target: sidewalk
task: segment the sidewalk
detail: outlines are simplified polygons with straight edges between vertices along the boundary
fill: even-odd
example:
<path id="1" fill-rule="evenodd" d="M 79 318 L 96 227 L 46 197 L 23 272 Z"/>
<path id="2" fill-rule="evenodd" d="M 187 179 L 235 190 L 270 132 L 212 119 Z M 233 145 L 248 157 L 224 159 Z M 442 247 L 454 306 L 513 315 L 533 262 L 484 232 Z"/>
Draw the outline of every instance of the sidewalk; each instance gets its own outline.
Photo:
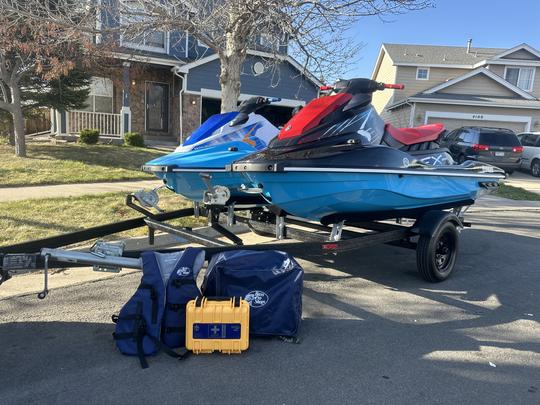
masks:
<path id="1" fill-rule="evenodd" d="M 103 183 L 84 183 L 53 185 L 18 187 L 0 188 L 0 202 L 17 201 L 21 200 L 51 198 L 80 196 L 82 195 L 107 193 L 125 191 L 130 191 L 145 188 L 153 188 L 162 185 L 162 182 L 158 180 L 136 180 L 134 181 L 102 182 Z"/>

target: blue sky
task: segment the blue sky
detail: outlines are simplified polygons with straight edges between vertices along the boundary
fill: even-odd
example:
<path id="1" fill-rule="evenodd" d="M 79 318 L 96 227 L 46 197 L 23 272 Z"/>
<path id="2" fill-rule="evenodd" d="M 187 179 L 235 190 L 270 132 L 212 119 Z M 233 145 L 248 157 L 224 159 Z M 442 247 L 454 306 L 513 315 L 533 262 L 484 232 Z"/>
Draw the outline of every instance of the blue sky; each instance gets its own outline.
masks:
<path id="1" fill-rule="evenodd" d="M 465 46 L 468 38 L 473 38 L 473 47 L 511 47 L 524 42 L 540 50 L 540 0 L 515 0 L 509 1 L 491 0 L 435 0 L 436 7 L 399 15 L 386 16 L 384 23 L 379 17 L 365 17 L 360 19 L 350 34 L 365 44 L 359 53 L 357 63 L 346 77 L 370 77 L 372 70 L 382 42 Z"/>

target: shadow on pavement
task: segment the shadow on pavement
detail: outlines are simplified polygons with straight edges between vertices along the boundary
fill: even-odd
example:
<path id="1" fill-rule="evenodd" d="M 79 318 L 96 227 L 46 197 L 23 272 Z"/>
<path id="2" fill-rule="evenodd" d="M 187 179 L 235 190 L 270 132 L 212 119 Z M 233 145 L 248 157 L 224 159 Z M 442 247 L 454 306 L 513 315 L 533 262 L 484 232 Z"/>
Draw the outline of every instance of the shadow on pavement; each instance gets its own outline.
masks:
<path id="1" fill-rule="evenodd" d="M 92 311 L 113 313 L 131 292 L 138 279 L 137 274 L 92 284 L 92 291 L 87 285 L 71 287 L 54 293 L 63 296 L 58 302 L 51 297 L 41 304 L 32 297 L 20 297 L 15 300 L 22 318 L 0 325 L 1 349 L 0 386 L 2 403 L 22 403 L 39 400 L 43 403 L 125 403 L 154 402 L 192 404 L 231 403 L 247 404 L 388 403 L 538 403 L 540 399 L 540 335 L 537 321 L 540 314 L 540 273 L 537 262 L 529 259 L 538 255 L 538 238 L 474 229 L 462 233 L 460 258 L 454 276 L 444 283 L 429 284 L 417 276 L 414 251 L 386 246 L 306 262 L 304 304 L 306 317 L 301 328 L 302 344 L 296 345 L 265 339 L 252 339 L 250 351 L 238 356 L 214 355 L 193 356 L 179 363 L 163 354 L 151 359 L 149 370 L 140 370 L 137 359 L 119 355 L 111 338 L 114 325 L 95 320 Z M 62 307 L 86 322 L 31 321 L 34 308 L 51 316 Z"/>

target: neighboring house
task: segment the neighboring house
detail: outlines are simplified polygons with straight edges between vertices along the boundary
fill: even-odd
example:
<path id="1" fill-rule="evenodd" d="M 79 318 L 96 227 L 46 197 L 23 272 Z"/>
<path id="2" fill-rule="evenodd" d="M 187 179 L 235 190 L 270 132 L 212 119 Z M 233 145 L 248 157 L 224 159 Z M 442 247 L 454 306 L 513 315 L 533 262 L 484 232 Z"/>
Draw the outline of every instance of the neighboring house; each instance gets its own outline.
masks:
<path id="1" fill-rule="evenodd" d="M 389 83 L 404 83 L 405 90 L 392 90 L 375 93 L 373 100 L 374 106 L 384 119 L 395 126 L 407 127 L 436 122 L 443 122 L 449 130 L 466 125 L 488 126 L 507 128 L 520 132 L 536 130 L 540 128 L 540 52 L 527 44 L 521 44 L 509 49 L 472 47 L 470 40 L 467 47 L 415 45 L 401 44 L 383 44 L 374 68 L 372 79 Z"/>
<path id="2" fill-rule="evenodd" d="M 108 77 L 94 77 L 87 109 L 79 111 L 54 112 L 52 122 L 53 132 L 59 135 L 77 135 L 83 128 L 98 128 L 103 137 L 118 138 L 127 131 L 139 132 L 149 139 L 175 143 L 185 138 L 209 116 L 220 112 L 220 87 L 219 80 L 220 66 L 218 55 L 186 32 L 155 31 L 135 40 L 118 39 L 120 49 L 112 55 L 122 62 L 122 67 Z M 262 35 L 253 50 L 249 50 L 241 74 L 241 100 L 253 96 L 281 97 L 281 101 L 266 107 L 263 113 L 276 125 L 281 125 L 289 119 L 293 107 L 301 105 L 316 97 L 321 83 L 287 54 L 287 45 L 283 44 L 280 64 L 274 69 L 269 69 L 267 61 L 273 55 L 265 51 L 265 41 Z"/>

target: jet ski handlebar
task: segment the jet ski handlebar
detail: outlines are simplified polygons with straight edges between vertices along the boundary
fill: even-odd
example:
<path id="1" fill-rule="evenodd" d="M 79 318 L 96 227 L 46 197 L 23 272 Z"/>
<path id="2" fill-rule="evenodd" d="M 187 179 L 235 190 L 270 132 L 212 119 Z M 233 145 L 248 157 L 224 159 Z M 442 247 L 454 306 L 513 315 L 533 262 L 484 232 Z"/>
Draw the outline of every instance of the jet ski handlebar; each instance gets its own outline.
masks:
<path id="1" fill-rule="evenodd" d="M 388 89 L 395 89 L 402 90 L 405 86 L 402 84 L 388 84 L 368 79 L 360 78 L 354 78 L 356 79 L 345 80 L 341 80 L 337 82 L 334 86 L 321 86 L 320 89 L 322 91 L 334 91 L 337 93 L 360 94 L 360 93 L 365 94 L 374 93 L 372 92 Z"/>
<path id="2" fill-rule="evenodd" d="M 405 88 L 404 84 L 384 84 L 384 88 L 387 89 L 394 89 L 403 90 Z"/>
<path id="3" fill-rule="evenodd" d="M 281 98 L 275 97 L 264 97 L 256 96 L 245 100 L 240 104 L 239 109 L 239 113 L 236 118 L 231 121 L 230 126 L 234 126 L 245 123 L 249 119 L 249 114 L 254 112 L 263 107 L 272 103 L 281 101 Z"/>

